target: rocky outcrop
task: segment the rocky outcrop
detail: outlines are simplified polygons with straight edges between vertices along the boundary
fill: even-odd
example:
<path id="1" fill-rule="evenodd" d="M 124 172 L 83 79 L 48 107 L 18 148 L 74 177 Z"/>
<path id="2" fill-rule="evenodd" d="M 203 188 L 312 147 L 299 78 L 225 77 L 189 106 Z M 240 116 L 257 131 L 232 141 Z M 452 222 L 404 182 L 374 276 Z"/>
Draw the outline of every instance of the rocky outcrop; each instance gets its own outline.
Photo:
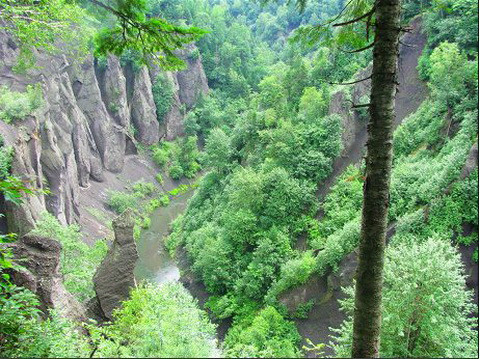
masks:
<path id="1" fill-rule="evenodd" d="M 327 343 L 331 340 L 330 336 L 332 333 L 330 328 L 338 328 L 345 318 L 345 314 L 341 312 L 338 300 L 346 298 L 341 288 L 351 285 L 354 277 L 357 263 L 357 252 L 354 251 L 343 259 L 338 265 L 338 269 L 323 276 L 316 274 L 311 277 L 305 284 L 291 289 L 283 294 L 278 298 L 280 303 L 284 304 L 290 314 L 294 315 L 299 306 L 310 301 L 314 303 L 306 318 L 300 319 L 295 319 L 298 330 L 302 337 L 310 339 L 315 343 Z M 333 355 L 331 348 L 326 347 L 324 355 Z M 307 357 L 315 357 L 314 352 L 309 352 Z"/>
<path id="2" fill-rule="evenodd" d="M 137 134 L 135 136 L 139 141 L 148 145 L 156 143 L 160 139 L 159 127 L 159 123 L 157 120 L 156 110 L 152 92 L 152 86 L 149 74 L 146 68 L 144 67 L 137 72 L 134 80 L 132 100 L 131 103 L 131 118 L 134 125 L 137 130 Z"/>
<path id="3" fill-rule="evenodd" d="M 25 233 L 31 229 L 40 212 L 46 209 L 53 214 L 64 224 L 78 222 L 80 214 L 79 197 L 82 188 L 89 188 L 91 180 L 99 182 L 106 181 L 106 172 L 119 173 L 124 169 L 126 155 L 136 154 L 136 143 L 150 145 L 162 138 L 172 139 L 183 134 L 183 107 L 190 108 L 201 93 L 206 93 L 208 86 L 200 59 L 187 60 L 189 66 L 182 74 L 168 73 L 174 84 L 174 104 L 160 127 L 153 98 L 151 73 L 146 67 L 134 72 L 130 66 L 123 67 L 113 55 L 100 65 L 90 56 L 80 62 L 61 55 L 56 56 L 36 53 L 37 67 L 30 68 L 25 75 L 16 74 L 12 69 L 16 63 L 19 50 L 6 32 L 0 32 L 0 85 L 16 91 L 24 91 L 28 84 L 36 83 L 41 84 L 44 101 L 43 106 L 28 118 L 9 125 L 2 123 L 0 134 L 5 138 L 7 145 L 14 146 L 12 173 L 21 178 L 30 186 L 37 189 L 48 188 L 51 194 L 31 196 L 21 206 L 7 207 L 9 230 Z M 197 48 L 192 45 L 180 54 L 186 56 Z M 179 84 L 178 75 L 183 80 Z"/>
<path id="4" fill-rule="evenodd" d="M 206 95 L 209 91 L 207 79 L 204 71 L 202 62 L 197 48 L 193 45 L 189 45 L 183 50 L 177 52 L 177 55 L 185 62 L 187 66 L 185 70 L 177 72 L 169 72 L 165 73 L 166 80 L 169 82 L 173 89 L 172 101 L 170 110 L 165 114 L 160 131 L 160 137 L 169 140 L 173 139 L 184 134 L 183 118 L 186 112 L 191 109 L 201 96 Z M 152 84 L 155 83 L 157 77 L 160 71 L 157 66 L 150 69 L 150 76 L 152 80 Z"/>
<path id="5" fill-rule="evenodd" d="M 473 171 L 478 169 L 479 156 L 478 149 L 478 140 L 476 140 L 474 144 L 472 146 L 469 152 L 466 162 L 463 167 L 460 174 L 460 180 L 464 179 L 470 175 Z"/>
<path id="6" fill-rule="evenodd" d="M 41 154 L 41 148 L 40 139 L 26 127 L 18 131 L 18 136 L 15 142 L 11 143 L 14 153 L 11 168 L 12 172 L 21 174 L 27 187 L 32 188 L 43 189 L 43 183 L 37 175 L 38 171 L 42 172 L 42 166 L 40 158 Z M 45 207 L 45 201 L 43 196 L 29 196 L 24 199 L 24 204 L 20 206 L 5 201 L 6 208 L 8 228 L 12 231 L 21 235 L 25 234 L 34 228 L 35 221 L 38 219 L 39 214 Z M 32 122 L 30 128 L 36 127 Z"/>
<path id="7" fill-rule="evenodd" d="M 118 172 L 122 170 L 125 150 L 125 135 L 122 126 L 116 124 L 114 119 L 108 113 L 105 104 L 101 95 L 100 89 L 95 72 L 93 58 L 89 57 L 80 67 L 73 67 L 71 71 L 71 78 L 76 87 L 75 96 L 78 104 L 87 119 L 92 132 L 95 143 L 103 163 L 103 167 L 107 170 L 114 172 Z"/>
<path id="8" fill-rule="evenodd" d="M 176 73 L 179 91 L 178 92 L 181 103 L 185 105 L 187 110 L 190 110 L 197 101 L 200 96 L 206 94 L 208 91 L 208 86 L 206 76 L 203 70 L 203 67 L 198 50 L 194 45 L 190 45 L 179 53 L 180 57 L 186 62 L 187 66 L 185 70 Z"/>
<path id="9" fill-rule="evenodd" d="M 171 83 L 173 87 L 173 96 L 171 108 L 165 116 L 164 120 L 165 128 L 165 137 L 168 141 L 176 137 L 184 134 L 183 117 L 184 117 L 183 112 L 185 111 L 182 107 L 182 103 L 180 99 L 179 93 L 180 89 L 177 78 L 174 73 L 168 73 L 167 78 Z"/>
<path id="10" fill-rule="evenodd" d="M 97 311 L 96 316 L 106 318 L 112 320 L 112 313 L 114 309 L 119 307 L 122 301 L 128 300 L 130 290 L 135 284 L 134 273 L 133 273 L 138 256 L 135 241 L 133 235 L 134 220 L 132 211 L 128 210 L 113 221 L 113 226 L 115 237 L 113 244 L 102 263 L 97 270 L 93 280 L 97 299 L 92 301 L 93 307 L 91 311 Z"/>
<path id="11" fill-rule="evenodd" d="M 28 289 L 37 294 L 40 302 L 40 309 L 47 315 L 49 309 L 55 309 L 62 315 L 75 320 L 83 320 L 85 311 L 82 305 L 64 288 L 60 271 L 60 259 L 62 247 L 60 243 L 52 239 L 29 234 L 24 236 L 10 246 L 16 262 L 22 265 L 25 269 L 20 270 L 16 269 L 10 272 L 13 282 Z"/>

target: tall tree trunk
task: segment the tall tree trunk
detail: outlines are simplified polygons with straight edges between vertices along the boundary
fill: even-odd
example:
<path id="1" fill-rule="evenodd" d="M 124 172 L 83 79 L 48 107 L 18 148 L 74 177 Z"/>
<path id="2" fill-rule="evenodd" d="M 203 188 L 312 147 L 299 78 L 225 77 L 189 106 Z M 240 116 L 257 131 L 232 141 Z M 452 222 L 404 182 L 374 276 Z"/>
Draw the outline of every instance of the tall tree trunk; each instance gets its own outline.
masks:
<path id="1" fill-rule="evenodd" d="M 355 305 L 353 331 L 352 358 L 374 358 L 379 356 L 384 255 L 389 197 L 389 192 L 393 152 L 392 147 L 394 112 L 394 106 L 397 78 L 397 64 L 400 27 L 400 0 L 377 0 L 375 11 L 375 39 L 373 53 L 373 65 L 371 83 L 370 116 L 368 127 L 368 134 L 366 168 L 366 178 L 364 186 L 364 197 L 359 259 L 356 278 Z"/>

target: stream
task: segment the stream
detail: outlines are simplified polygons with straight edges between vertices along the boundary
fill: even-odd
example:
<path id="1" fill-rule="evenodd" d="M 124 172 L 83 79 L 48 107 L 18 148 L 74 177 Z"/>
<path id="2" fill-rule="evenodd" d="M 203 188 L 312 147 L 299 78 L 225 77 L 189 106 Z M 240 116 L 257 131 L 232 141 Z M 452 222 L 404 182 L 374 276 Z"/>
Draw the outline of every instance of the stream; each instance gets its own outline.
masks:
<path id="1" fill-rule="evenodd" d="M 134 272 L 137 282 L 144 280 L 154 283 L 160 284 L 171 281 L 179 281 L 180 277 L 179 267 L 175 261 L 169 254 L 164 245 L 164 239 L 169 233 L 170 224 L 177 216 L 183 212 L 186 207 L 188 201 L 192 196 L 195 191 L 190 191 L 186 193 L 172 198 L 169 205 L 165 207 L 161 207 L 154 211 L 151 216 L 151 225 L 149 229 L 143 230 L 137 243 L 137 247 L 139 258 Z"/>
<path id="2" fill-rule="evenodd" d="M 134 273 L 137 283 L 143 280 L 160 285 L 170 281 L 180 281 L 197 301 L 202 308 L 209 295 L 202 283 L 190 275 L 181 276 L 179 267 L 188 270 L 189 263 L 183 250 L 178 253 L 178 262 L 170 256 L 164 245 L 164 237 L 168 236 L 171 222 L 185 210 L 188 200 L 194 195 L 194 190 L 172 198 L 169 205 L 165 207 L 161 207 L 154 211 L 151 216 L 151 225 L 149 229 L 143 230 L 137 243 L 138 258 Z M 218 340 L 222 341 L 231 325 L 231 319 L 226 319 L 222 320 L 212 320 L 217 326 L 217 336 Z"/>

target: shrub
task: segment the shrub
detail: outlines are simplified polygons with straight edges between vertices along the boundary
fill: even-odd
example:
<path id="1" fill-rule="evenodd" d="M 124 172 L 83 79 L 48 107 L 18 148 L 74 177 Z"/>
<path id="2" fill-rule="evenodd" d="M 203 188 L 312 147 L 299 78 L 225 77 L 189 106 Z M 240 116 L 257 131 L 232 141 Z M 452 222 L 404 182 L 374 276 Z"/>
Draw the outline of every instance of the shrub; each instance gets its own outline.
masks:
<path id="1" fill-rule="evenodd" d="M 470 316 L 476 306 L 472 303 L 472 293 L 466 290 L 465 279 L 460 254 L 450 244 L 450 239 L 428 238 L 420 243 L 414 238 L 410 241 L 393 243 L 387 248 L 384 275 L 382 322 L 380 345 L 380 357 L 478 357 L 478 349 L 476 341 L 478 333 L 474 328 L 477 319 Z M 354 289 L 351 287 L 346 290 L 347 298 L 341 302 L 341 306 L 348 316 L 339 330 L 334 347 L 336 356 L 347 357 L 350 353 L 352 326 L 352 317 L 354 305 Z"/>
<path id="2" fill-rule="evenodd" d="M 133 192 L 136 194 L 140 197 L 144 197 L 148 196 L 152 194 L 156 191 L 156 188 L 154 184 L 149 182 L 136 182 L 132 187 Z"/>
<path id="3" fill-rule="evenodd" d="M 177 162 L 169 167 L 169 174 L 171 178 L 176 180 L 180 179 L 183 175 L 184 174 L 183 169 Z"/>
<path id="4" fill-rule="evenodd" d="M 152 158 L 153 160 L 158 166 L 163 167 L 167 162 L 169 158 L 169 152 L 166 148 L 154 147 L 152 151 Z"/>
<path id="5" fill-rule="evenodd" d="M 316 302 L 312 299 L 304 303 L 302 303 L 298 305 L 293 316 L 296 318 L 303 319 L 309 318 L 308 317 L 309 313 L 313 307 L 315 303 Z"/>
<path id="6" fill-rule="evenodd" d="M 119 191 L 107 191 L 107 203 L 109 207 L 119 214 L 123 213 L 127 209 L 137 209 L 139 204 L 139 200 L 143 197 L 137 193 L 127 193 Z"/>
<path id="7" fill-rule="evenodd" d="M 103 329 L 93 328 L 91 335 L 98 348 L 98 354 L 102 357 L 168 357 L 172 358 L 191 357 L 199 358 L 208 357 L 218 357 L 220 353 L 216 347 L 215 328 L 208 320 L 206 313 L 200 310 L 196 301 L 180 283 L 169 282 L 161 286 L 154 284 L 142 284 L 131 292 L 130 299 L 122 303 L 122 307 L 114 312 L 115 321 Z"/>
<path id="8" fill-rule="evenodd" d="M 267 296 L 269 302 L 273 303 L 273 301 L 278 295 L 291 288 L 304 284 L 309 278 L 316 268 L 316 260 L 310 251 L 303 253 L 301 257 L 289 260 L 282 267 L 278 279 L 272 286 Z"/>
<path id="9" fill-rule="evenodd" d="M 82 337 L 77 325 L 69 320 L 61 317 L 53 311 L 50 312 L 50 317 L 44 320 L 40 318 L 40 311 L 36 308 L 39 303 L 37 297 L 32 292 L 24 288 L 10 285 L 1 289 L 0 296 L 0 356 L 5 357 L 80 357 L 87 357 L 91 351 L 87 338 Z"/>
<path id="10" fill-rule="evenodd" d="M 13 157 L 13 148 L 11 147 L 6 147 L 2 145 L 0 148 L 0 179 L 4 179 L 9 175 Z M 3 136 L 2 139 L 3 141 Z"/>
<path id="11" fill-rule="evenodd" d="M 158 173 L 155 177 L 156 181 L 160 184 L 163 185 L 164 181 L 163 177 L 161 173 Z"/>
<path id="12" fill-rule="evenodd" d="M 248 318 L 233 326 L 228 333 L 225 339 L 225 348 L 227 357 L 241 358 L 250 357 L 289 358 L 300 357 L 300 351 L 296 348 L 300 341 L 300 336 L 294 324 L 286 320 L 277 312 L 275 308 L 269 306 L 259 312 L 256 316 Z"/>
<path id="13" fill-rule="evenodd" d="M 27 86 L 26 92 L 21 92 L 11 91 L 5 86 L 0 87 L 0 120 L 9 123 L 16 120 L 21 120 L 40 107 L 42 99 L 42 92 L 40 86 Z"/>
<path id="14" fill-rule="evenodd" d="M 146 229 L 150 228 L 151 223 L 151 219 L 148 217 L 144 217 L 141 221 L 141 227 L 142 229 Z"/>
<path id="15" fill-rule="evenodd" d="M 159 73 L 156 78 L 152 88 L 153 97 L 156 107 L 157 119 L 159 123 L 163 122 L 164 117 L 170 110 L 172 106 L 173 102 L 173 96 L 174 94 L 173 85 L 169 79 L 164 73 Z"/>
<path id="16" fill-rule="evenodd" d="M 158 198 L 158 200 L 161 206 L 165 207 L 169 205 L 170 201 L 170 199 L 168 195 L 164 194 Z"/>
<path id="17" fill-rule="evenodd" d="M 99 240 L 91 247 L 82 241 L 82 236 L 80 229 L 77 225 L 62 226 L 54 216 L 44 211 L 41 217 L 32 233 L 37 235 L 44 236 L 57 240 L 62 244 L 61 271 L 64 277 L 64 282 L 66 289 L 77 297 L 81 301 L 85 301 L 95 296 L 92 279 L 95 272 L 108 251 L 108 247 L 105 241 Z"/>

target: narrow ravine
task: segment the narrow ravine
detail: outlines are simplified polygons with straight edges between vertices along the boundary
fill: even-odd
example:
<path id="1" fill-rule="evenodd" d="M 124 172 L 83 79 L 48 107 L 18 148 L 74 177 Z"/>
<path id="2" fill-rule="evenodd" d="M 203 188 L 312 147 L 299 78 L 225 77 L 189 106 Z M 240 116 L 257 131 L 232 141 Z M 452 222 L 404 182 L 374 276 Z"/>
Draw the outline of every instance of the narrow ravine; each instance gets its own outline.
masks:
<path id="1" fill-rule="evenodd" d="M 150 228 L 142 231 L 140 238 L 137 243 L 137 247 L 139 258 L 135 270 L 135 277 L 137 281 L 146 280 L 154 283 L 161 284 L 170 281 L 178 281 L 180 278 L 180 271 L 175 261 L 169 254 L 164 245 L 164 237 L 168 235 L 171 222 L 180 214 L 183 212 L 186 207 L 189 198 L 193 195 L 193 190 L 182 195 L 173 198 L 168 206 L 158 208 L 151 216 L 151 224 Z"/>

